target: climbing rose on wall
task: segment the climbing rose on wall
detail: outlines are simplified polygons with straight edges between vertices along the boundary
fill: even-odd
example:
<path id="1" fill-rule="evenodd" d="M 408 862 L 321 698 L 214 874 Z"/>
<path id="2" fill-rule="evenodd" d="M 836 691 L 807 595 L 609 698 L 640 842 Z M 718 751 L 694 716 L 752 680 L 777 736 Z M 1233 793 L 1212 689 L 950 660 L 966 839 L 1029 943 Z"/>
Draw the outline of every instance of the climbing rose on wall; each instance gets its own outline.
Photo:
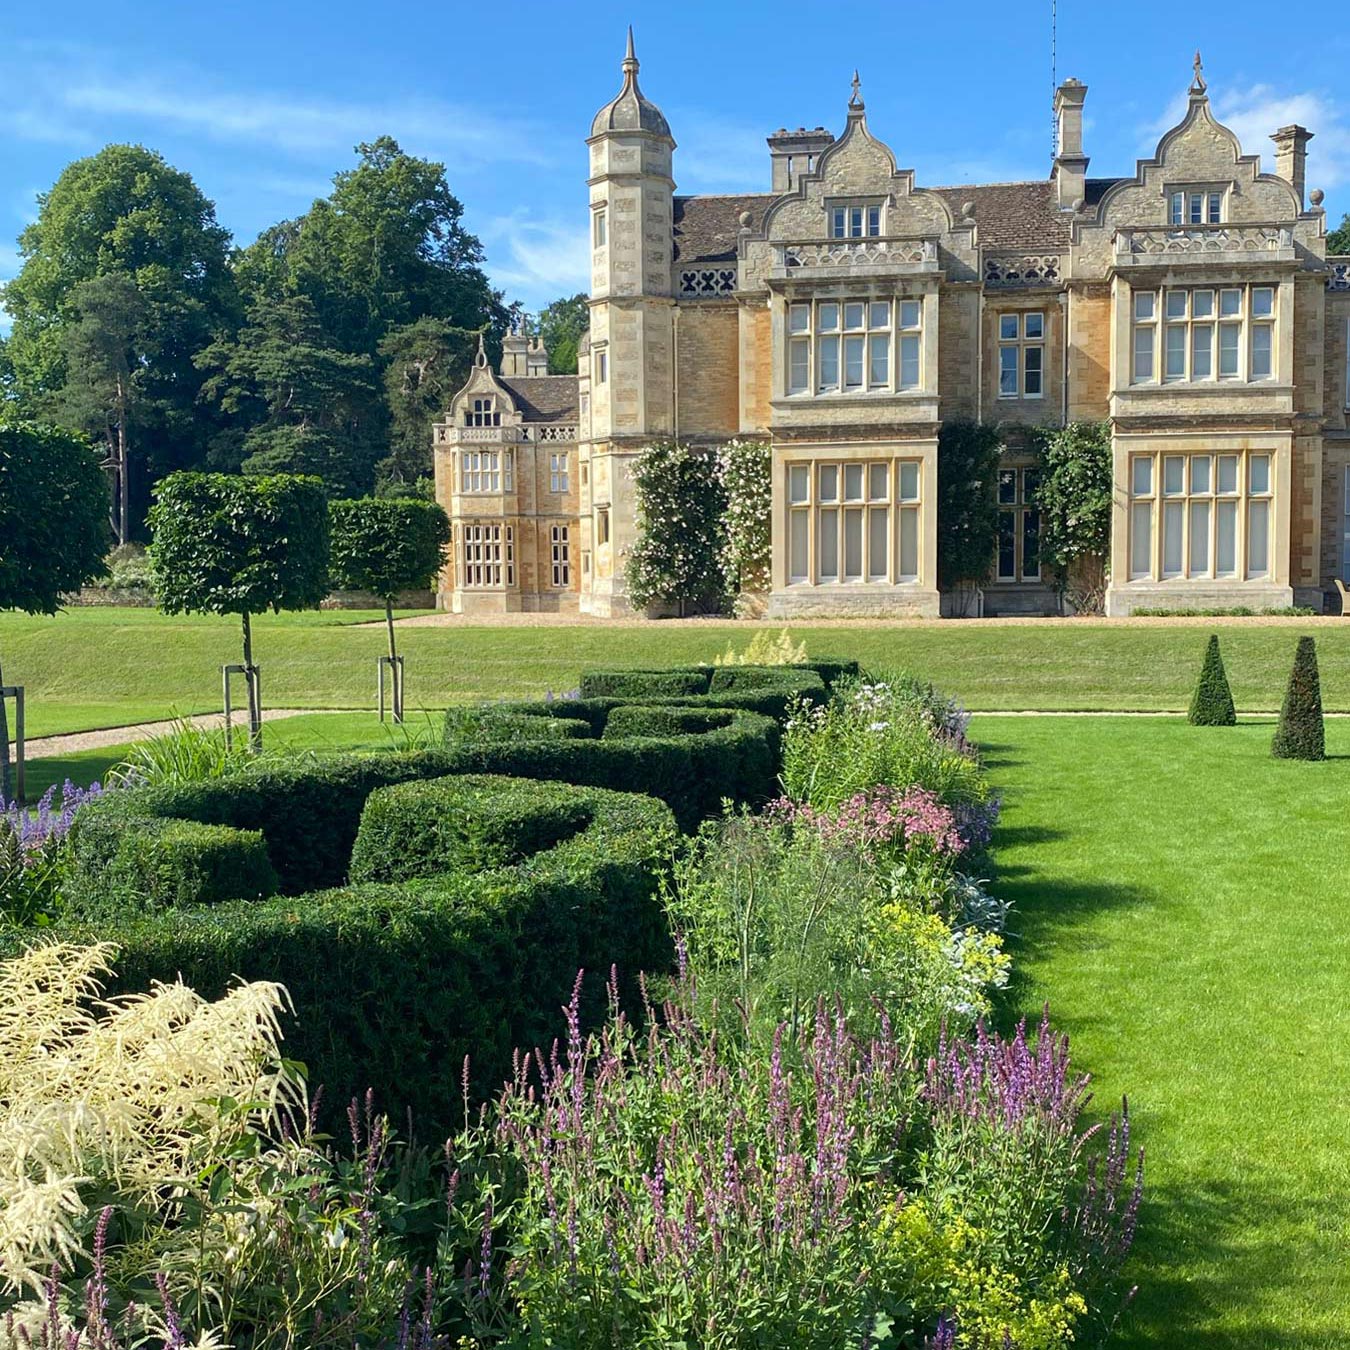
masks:
<path id="1" fill-rule="evenodd" d="M 716 456 L 671 442 L 660 442 L 642 449 L 631 467 L 637 516 L 637 537 L 628 557 L 627 574 L 630 598 L 636 609 L 651 606 L 674 607 L 682 614 L 688 609 L 713 610 L 720 608 L 726 591 L 721 560 L 726 502 Z"/>
<path id="2" fill-rule="evenodd" d="M 717 454 L 718 474 L 726 499 L 721 557 L 722 569 L 728 594 L 766 592 L 770 586 L 771 542 L 772 448 L 767 442 L 734 440 L 721 447 Z"/>

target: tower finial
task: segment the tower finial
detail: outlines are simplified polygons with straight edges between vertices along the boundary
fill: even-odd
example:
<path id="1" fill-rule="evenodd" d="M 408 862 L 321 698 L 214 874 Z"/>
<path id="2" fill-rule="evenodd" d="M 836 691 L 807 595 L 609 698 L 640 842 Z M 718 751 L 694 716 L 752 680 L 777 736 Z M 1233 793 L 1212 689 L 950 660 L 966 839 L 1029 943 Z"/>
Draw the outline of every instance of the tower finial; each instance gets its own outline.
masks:
<path id="1" fill-rule="evenodd" d="M 1200 50 L 1197 48 L 1193 64 L 1194 76 L 1190 91 L 1193 94 L 1203 94 L 1207 88 L 1207 83 L 1204 77 Z"/>
<path id="2" fill-rule="evenodd" d="M 858 69 L 855 69 L 851 83 L 851 95 L 849 101 L 849 107 L 855 109 L 860 109 L 864 106 L 860 91 L 860 81 Z"/>
<path id="3" fill-rule="evenodd" d="M 630 23 L 627 30 L 627 43 L 625 57 L 621 67 L 625 73 L 636 73 L 639 67 L 635 52 L 633 28 Z"/>
<path id="4" fill-rule="evenodd" d="M 478 335 L 478 346 L 474 364 L 479 368 L 487 366 L 487 356 L 485 346 L 485 329 L 480 329 Z"/>

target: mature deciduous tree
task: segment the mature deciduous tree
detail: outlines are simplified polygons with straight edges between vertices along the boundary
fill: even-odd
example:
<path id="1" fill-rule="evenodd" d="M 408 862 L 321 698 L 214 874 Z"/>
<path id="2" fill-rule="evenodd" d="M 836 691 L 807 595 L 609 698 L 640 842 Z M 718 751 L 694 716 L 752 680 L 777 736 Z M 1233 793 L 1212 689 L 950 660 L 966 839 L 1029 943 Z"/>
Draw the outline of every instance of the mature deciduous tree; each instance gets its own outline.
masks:
<path id="1" fill-rule="evenodd" d="M 234 322 L 238 307 L 233 277 L 227 264 L 228 234 L 216 221 L 213 206 L 188 175 L 169 166 L 158 154 L 139 146 L 111 145 L 92 156 L 72 162 L 39 201 L 38 219 L 26 228 L 18 241 L 23 262 L 18 275 L 3 288 L 3 304 L 14 320 L 8 347 L 15 389 L 23 407 L 51 411 L 55 395 L 66 388 L 71 372 L 67 330 L 81 321 L 80 284 L 110 273 L 129 279 L 144 301 L 145 315 L 138 355 L 141 365 L 141 442 L 143 458 L 153 476 L 201 460 L 211 427 L 195 402 L 201 380 L 193 359 L 218 330 Z"/>
<path id="2" fill-rule="evenodd" d="M 244 667 L 254 669 L 250 616 L 272 609 L 276 612 L 316 607 L 327 593 L 330 551 L 327 497 L 319 478 L 284 474 L 255 478 L 222 474 L 178 473 L 168 476 L 158 486 L 149 518 L 153 537 L 150 551 L 158 585 L 158 605 L 167 614 L 199 612 L 240 615 Z M 250 694 L 250 742 L 256 747 L 261 742 L 261 708 Z"/>
<path id="3" fill-rule="evenodd" d="M 107 482 L 96 455 L 80 437 L 64 430 L 23 422 L 0 423 L 0 610 L 17 609 L 30 614 L 55 614 L 64 594 L 78 589 L 102 573 L 109 539 Z M 0 698 L 0 796 L 8 801 L 11 791 L 7 719 L 4 700 Z"/>
<path id="4" fill-rule="evenodd" d="M 327 344 L 346 351 L 375 354 L 382 339 L 393 329 L 430 315 L 460 328 L 505 327 L 505 311 L 480 266 L 484 254 L 479 240 L 462 226 L 463 206 L 448 188 L 443 165 L 405 154 L 391 137 L 358 146 L 358 166 L 335 175 L 333 193 L 316 202 L 302 218 L 273 227 L 242 254 L 237 270 L 247 295 L 296 293 L 310 299 Z"/>

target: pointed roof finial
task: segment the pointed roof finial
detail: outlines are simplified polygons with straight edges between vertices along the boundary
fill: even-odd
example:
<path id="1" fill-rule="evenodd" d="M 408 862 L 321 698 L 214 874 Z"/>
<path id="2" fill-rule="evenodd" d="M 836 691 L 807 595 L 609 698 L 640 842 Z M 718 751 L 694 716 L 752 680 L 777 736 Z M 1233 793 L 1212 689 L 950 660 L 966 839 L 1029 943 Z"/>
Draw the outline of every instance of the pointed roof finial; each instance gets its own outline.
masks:
<path id="1" fill-rule="evenodd" d="M 1193 94 L 1204 94 L 1207 88 L 1207 84 L 1203 74 L 1201 53 L 1197 48 L 1193 64 L 1194 76 L 1190 91 Z"/>
<path id="2" fill-rule="evenodd" d="M 860 91 L 860 81 L 858 69 L 855 69 L 851 83 L 851 95 L 849 101 L 849 107 L 855 109 L 860 109 L 864 106 Z"/>
<path id="3" fill-rule="evenodd" d="M 622 67 L 624 73 L 636 73 L 640 67 L 635 54 L 633 27 L 630 23 L 627 30 L 627 41 L 626 52 Z"/>
<path id="4" fill-rule="evenodd" d="M 486 367 L 488 363 L 485 345 L 485 329 L 480 329 L 478 335 L 478 345 L 474 363 L 476 367 Z"/>

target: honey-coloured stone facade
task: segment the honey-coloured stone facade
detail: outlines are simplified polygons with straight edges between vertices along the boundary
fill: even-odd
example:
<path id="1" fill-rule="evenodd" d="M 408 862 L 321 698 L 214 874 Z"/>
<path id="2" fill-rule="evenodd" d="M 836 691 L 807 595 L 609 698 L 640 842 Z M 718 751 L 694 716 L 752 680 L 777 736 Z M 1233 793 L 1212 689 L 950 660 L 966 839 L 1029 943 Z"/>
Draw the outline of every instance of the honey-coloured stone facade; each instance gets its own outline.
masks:
<path id="1" fill-rule="evenodd" d="M 631 35 L 619 94 L 594 117 L 589 140 L 590 331 L 580 345 L 576 377 L 543 377 L 539 347 L 513 335 L 499 375 L 481 362 L 436 430 L 437 492 L 455 521 L 455 558 L 443 577 L 439 603 L 457 610 L 557 608 L 610 617 L 630 613 L 623 568 L 637 530 L 630 465 L 643 446 L 668 437 L 709 448 L 739 435 L 773 443 L 772 616 L 935 615 L 954 608 L 937 583 L 937 487 L 942 425 L 960 419 L 999 424 L 1004 434 L 999 543 L 976 605 L 984 613 L 1053 613 L 1062 603 L 1039 560 L 1033 431 L 1087 419 L 1110 424 L 1114 485 L 1107 613 L 1141 609 L 1334 603 L 1336 578 L 1350 578 L 1350 259 L 1328 259 L 1322 193 L 1306 193 L 1307 129 L 1273 128 L 1275 174 L 1216 120 L 1197 55 L 1184 117 L 1127 176 L 1091 178 L 1083 133 L 1087 86 L 1067 79 L 1056 95 L 1059 152 L 1048 180 L 954 187 L 922 186 L 871 131 L 856 77 L 842 132 L 780 129 L 768 138 L 767 191 L 695 198 L 676 195 L 677 142 L 662 112 L 641 93 Z M 491 444 L 513 454 L 513 488 L 483 483 L 481 451 Z M 565 491 L 557 487 L 555 456 L 565 447 L 570 468 Z M 567 540 L 566 584 L 559 584 L 558 529 Z M 487 398 L 502 416 L 490 427 L 479 426 Z"/>

